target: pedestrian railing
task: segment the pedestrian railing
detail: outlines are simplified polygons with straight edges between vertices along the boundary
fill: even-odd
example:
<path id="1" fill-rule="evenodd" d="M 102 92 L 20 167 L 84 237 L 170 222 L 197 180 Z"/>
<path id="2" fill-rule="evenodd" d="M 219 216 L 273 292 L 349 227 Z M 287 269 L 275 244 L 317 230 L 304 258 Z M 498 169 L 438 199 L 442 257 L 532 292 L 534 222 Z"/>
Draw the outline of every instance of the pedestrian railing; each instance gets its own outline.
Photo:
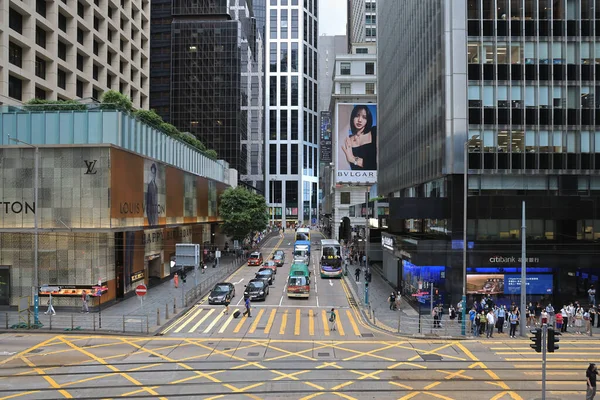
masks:
<path id="1" fill-rule="evenodd" d="M 6 312 L 0 314 L 0 326 L 5 329 L 34 329 L 65 332 L 74 331 L 96 332 L 99 331 L 105 332 L 147 334 L 151 331 L 150 321 L 147 315 L 133 315 L 113 316 L 103 315 L 99 313 L 59 313 L 52 315 L 40 314 L 38 323 L 36 325 L 32 312 L 25 320 L 13 313 Z"/>

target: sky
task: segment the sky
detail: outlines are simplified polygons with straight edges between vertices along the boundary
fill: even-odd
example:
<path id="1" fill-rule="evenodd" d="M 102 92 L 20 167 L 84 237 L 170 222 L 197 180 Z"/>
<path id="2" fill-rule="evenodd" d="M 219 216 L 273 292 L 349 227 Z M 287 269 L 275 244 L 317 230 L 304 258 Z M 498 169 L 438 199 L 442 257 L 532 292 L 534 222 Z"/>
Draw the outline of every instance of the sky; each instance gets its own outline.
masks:
<path id="1" fill-rule="evenodd" d="M 318 18 L 319 22 L 319 35 L 346 35 L 347 8 L 347 0 L 319 0 L 319 14 Z"/>

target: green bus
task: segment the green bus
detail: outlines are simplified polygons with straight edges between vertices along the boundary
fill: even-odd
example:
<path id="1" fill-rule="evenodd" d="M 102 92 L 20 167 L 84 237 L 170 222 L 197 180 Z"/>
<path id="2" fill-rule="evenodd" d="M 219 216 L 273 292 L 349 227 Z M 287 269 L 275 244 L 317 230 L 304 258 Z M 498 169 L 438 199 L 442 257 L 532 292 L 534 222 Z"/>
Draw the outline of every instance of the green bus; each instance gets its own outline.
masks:
<path id="1" fill-rule="evenodd" d="M 310 295 L 310 274 L 309 267 L 305 264 L 293 264 L 290 269 L 287 285 L 287 297 L 301 297 L 308 298 Z"/>

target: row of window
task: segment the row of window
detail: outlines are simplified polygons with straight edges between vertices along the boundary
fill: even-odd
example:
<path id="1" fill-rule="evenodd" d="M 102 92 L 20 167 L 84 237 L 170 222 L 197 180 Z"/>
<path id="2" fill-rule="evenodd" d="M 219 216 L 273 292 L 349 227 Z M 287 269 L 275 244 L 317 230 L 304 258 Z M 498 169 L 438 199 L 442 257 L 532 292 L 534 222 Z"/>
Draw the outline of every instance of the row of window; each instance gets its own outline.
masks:
<path id="1" fill-rule="evenodd" d="M 553 21 L 541 20 L 528 20 L 524 21 L 520 20 L 507 21 L 503 20 L 484 20 L 482 24 L 479 20 L 469 20 L 467 26 L 467 32 L 470 37 L 480 36 L 487 37 L 523 37 L 555 37 L 586 38 L 600 35 L 600 21 L 592 21 L 588 20 L 576 21 L 571 21 L 557 20 Z"/>
<path id="2" fill-rule="evenodd" d="M 517 19 L 570 19 L 590 19 L 594 17 L 600 20 L 600 0 L 496 0 L 496 2 L 487 0 L 468 0 L 468 19 L 499 19 L 506 20 Z"/>
<path id="3" fill-rule="evenodd" d="M 351 75 L 352 73 L 351 68 L 353 63 L 349 62 L 340 62 L 340 75 Z M 373 62 L 365 62 L 364 65 L 364 75 L 375 75 L 375 63 Z M 355 63 L 356 66 L 359 63 Z M 355 73 L 356 75 L 356 70 Z"/>
<path id="4" fill-rule="evenodd" d="M 298 124 L 298 110 L 269 110 L 269 140 L 290 140 L 294 141 L 299 139 Z M 317 144 L 317 115 L 310 115 L 305 110 L 304 115 L 304 122 L 303 141 L 307 143 Z M 290 122 L 290 128 L 288 131 L 288 112 L 290 112 L 291 117 Z M 279 117 L 279 126 L 278 123 L 278 115 Z"/>
<path id="5" fill-rule="evenodd" d="M 511 42 L 510 44 L 506 42 L 482 42 L 468 41 L 468 60 L 469 64 L 582 64 L 586 65 L 591 64 L 600 64 L 600 43 L 588 42 L 550 42 L 546 41 L 532 42 Z"/>
<path id="6" fill-rule="evenodd" d="M 349 95 L 352 94 L 352 83 L 346 82 L 348 83 L 340 83 L 340 90 L 339 94 L 345 95 Z M 371 95 L 375 95 L 375 83 L 371 82 L 366 82 L 368 83 L 364 83 L 365 93 L 363 94 Z"/>
<path id="7" fill-rule="evenodd" d="M 557 82 L 568 81 L 573 82 L 594 80 L 594 74 L 600 77 L 600 65 L 578 65 L 574 64 L 562 65 L 557 63 L 553 65 L 535 64 L 526 65 L 518 64 L 468 64 L 468 80 L 479 80 L 518 81 L 522 80 L 529 81 L 553 81 Z"/>
<path id="8" fill-rule="evenodd" d="M 270 42 L 270 72 L 298 72 L 298 42 L 291 42 L 290 47 L 292 48 L 288 49 L 288 42 Z M 277 50 L 279 44 L 279 53 Z M 316 60 L 315 56 L 314 60 Z"/>
<path id="9" fill-rule="evenodd" d="M 469 152 L 479 152 L 524 153 L 522 152 L 531 153 L 596 153 L 600 154 L 600 132 L 582 131 L 514 130 L 477 130 L 469 129 Z"/>
<path id="10" fill-rule="evenodd" d="M 468 93 L 469 107 L 489 107 L 510 108 L 533 107 L 550 108 L 548 107 L 573 109 L 580 108 L 597 108 L 594 99 L 600 97 L 600 86 L 561 86 L 557 85 L 553 86 L 545 85 L 533 86 L 483 85 L 479 85 L 470 83 L 468 87 Z"/>
<path id="11" fill-rule="evenodd" d="M 299 106 L 298 76 L 279 76 L 281 77 L 271 76 L 269 79 L 270 85 L 269 106 Z M 318 98 L 317 83 L 304 78 L 304 87 L 303 106 L 312 110 L 316 110 Z M 290 90 L 290 99 L 288 102 L 288 90 Z M 290 82 L 289 89 L 288 86 L 288 78 Z"/>
<path id="12" fill-rule="evenodd" d="M 283 175 L 292 174 L 290 175 L 295 175 L 299 174 L 298 154 L 298 144 L 294 143 L 282 143 L 280 144 L 269 144 L 269 174 L 274 175 L 278 174 Z M 311 176 L 316 176 L 318 161 L 318 148 L 304 145 L 303 171 L 311 171 Z M 288 154 L 290 159 L 289 168 L 288 167 Z"/>

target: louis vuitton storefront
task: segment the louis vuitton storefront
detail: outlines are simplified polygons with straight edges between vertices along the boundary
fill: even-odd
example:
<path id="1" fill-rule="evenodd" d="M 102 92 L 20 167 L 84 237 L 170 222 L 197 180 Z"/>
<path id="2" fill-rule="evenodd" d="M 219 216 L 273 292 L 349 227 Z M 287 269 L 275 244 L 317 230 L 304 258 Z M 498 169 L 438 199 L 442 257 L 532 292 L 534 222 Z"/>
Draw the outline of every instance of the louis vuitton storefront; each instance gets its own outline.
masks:
<path id="1" fill-rule="evenodd" d="M 31 295 L 35 265 L 34 222 L 36 214 L 38 222 L 38 281 L 40 286 L 49 285 L 64 288 L 54 298 L 55 306 L 78 305 L 81 292 L 102 285 L 102 303 L 132 295 L 136 285 L 141 283 L 152 284 L 170 276 L 176 243 L 203 243 L 210 240 L 218 218 L 218 197 L 227 185 L 111 145 L 39 146 L 39 188 L 37 205 L 34 194 L 34 149 L 30 147 L 0 147 L 0 305 L 17 305 L 19 297 Z"/>

